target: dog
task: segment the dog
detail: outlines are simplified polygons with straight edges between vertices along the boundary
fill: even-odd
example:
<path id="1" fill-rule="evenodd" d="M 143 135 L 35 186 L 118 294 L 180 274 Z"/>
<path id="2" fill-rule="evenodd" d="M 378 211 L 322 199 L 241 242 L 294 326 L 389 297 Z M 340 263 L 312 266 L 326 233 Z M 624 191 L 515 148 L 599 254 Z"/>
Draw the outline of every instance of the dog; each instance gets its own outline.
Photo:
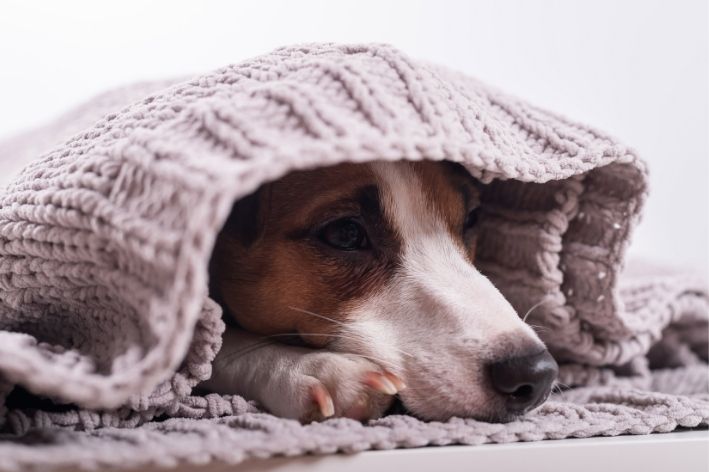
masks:
<path id="1" fill-rule="evenodd" d="M 460 165 L 449 162 L 376 162 L 363 164 L 345 163 L 329 167 L 293 172 L 237 202 L 216 242 L 210 265 L 210 294 L 224 307 L 228 324 L 222 347 L 213 364 L 212 377 L 202 385 L 209 391 L 241 395 L 258 402 L 275 415 L 307 422 L 333 417 L 346 417 L 364 421 L 384 415 L 396 396 L 408 412 L 425 420 L 445 420 L 454 416 L 501 422 L 512 420 L 542 404 L 550 393 L 559 368 L 541 340 L 490 281 L 474 267 L 479 211 L 480 184 Z"/>

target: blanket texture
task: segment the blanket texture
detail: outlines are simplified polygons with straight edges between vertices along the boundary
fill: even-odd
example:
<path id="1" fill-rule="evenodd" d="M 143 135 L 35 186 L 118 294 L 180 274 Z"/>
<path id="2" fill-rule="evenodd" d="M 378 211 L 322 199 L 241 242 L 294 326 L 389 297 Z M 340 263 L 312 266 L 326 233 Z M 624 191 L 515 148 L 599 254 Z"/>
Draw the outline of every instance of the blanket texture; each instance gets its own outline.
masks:
<path id="1" fill-rule="evenodd" d="M 135 85 L 100 97 L 53 124 L 0 146 L 0 160 L 32 160 L 0 195 L 0 469 L 57 466 L 132 466 L 218 460 L 235 463 L 246 458 L 460 443 L 467 444 L 657 432 L 709 424 L 709 384 L 707 372 L 707 291 L 704 282 L 681 274 L 648 275 L 622 279 L 623 254 L 647 193 L 646 168 L 635 152 L 605 134 L 519 100 L 455 71 L 413 60 L 390 46 L 314 44 L 286 48 L 188 80 Z M 560 389 L 544 406 L 512 424 L 490 424 L 456 417 L 446 422 L 423 422 L 405 415 L 393 415 L 364 424 L 342 418 L 306 425 L 272 416 L 238 396 L 199 395 L 192 389 L 208 376 L 224 330 L 220 308 L 207 297 L 207 265 L 212 245 L 235 200 L 292 170 L 339 163 L 397 159 L 458 161 L 483 183 L 478 266 L 522 314 L 534 307 L 528 317 L 561 365 Z"/>

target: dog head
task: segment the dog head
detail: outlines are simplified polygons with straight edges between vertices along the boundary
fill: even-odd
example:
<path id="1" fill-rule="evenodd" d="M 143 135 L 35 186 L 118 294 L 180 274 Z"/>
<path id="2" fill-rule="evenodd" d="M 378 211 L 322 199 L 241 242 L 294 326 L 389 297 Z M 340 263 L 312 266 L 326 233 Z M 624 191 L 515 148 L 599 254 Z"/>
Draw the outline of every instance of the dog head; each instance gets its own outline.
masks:
<path id="1" fill-rule="evenodd" d="M 237 203 L 216 244 L 211 266 L 212 287 L 215 295 L 244 330 L 263 335 L 287 335 L 307 345 L 366 356 L 400 377 L 409 387 L 399 394 L 408 411 L 427 419 L 445 419 L 455 415 L 505 422 L 537 406 L 547 398 L 558 368 L 537 335 L 520 318 L 502 294 L 474 267 L 479 196 L 477 184 L 461 166 L 445 162 L 408 162 L 349 164 L 291 173 Z"/>

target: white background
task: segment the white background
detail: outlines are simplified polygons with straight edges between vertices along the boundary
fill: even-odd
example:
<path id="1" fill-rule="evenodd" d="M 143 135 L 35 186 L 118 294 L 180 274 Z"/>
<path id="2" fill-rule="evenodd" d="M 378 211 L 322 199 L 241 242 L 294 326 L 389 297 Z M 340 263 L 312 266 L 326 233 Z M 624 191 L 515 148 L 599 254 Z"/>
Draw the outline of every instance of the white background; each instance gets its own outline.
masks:
<path id="1" fill-rule="evenodd" d="M 315 41 L 360 42 L 390 42 L 413 56 L 443 63 L 462 70 L 541 105 L 608 131 L 637 149 L 650 164 L 652 190 L 644 218 L 631 247 L 631 254 L 707 272 L 708 220 L 708 26 L 707 2 L 700 0 L 582 0 L 364 1 L 191 1 L 51 1 L 3 0 L 0 9 L 0 138 L 45 121 L 106 88 L 133 81 L 204 72 L 291 43 Z"/>

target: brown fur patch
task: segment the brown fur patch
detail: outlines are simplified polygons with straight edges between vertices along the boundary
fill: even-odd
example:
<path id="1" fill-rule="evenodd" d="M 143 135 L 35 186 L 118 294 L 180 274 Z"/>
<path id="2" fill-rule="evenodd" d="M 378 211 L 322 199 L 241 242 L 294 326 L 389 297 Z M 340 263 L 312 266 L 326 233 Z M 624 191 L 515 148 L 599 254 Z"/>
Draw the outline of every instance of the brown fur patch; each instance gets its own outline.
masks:
<path id="1" fill-rule="evenodd" d="M 216 244 L 211 265 L 212 291 L 244 329 L 259 334 L 301 333 L 305 343 L 322 346 L 337 327 L 336 323 L 299 311 L 303 310 L 338 320 L 342 319 L 353 301 L 383 285 L 393 272 L 397 259 L 399 242 L 382 217 L 374 176 L 366 165 L 342 164 L 334 167 L 294 172 L 261 188 L 250 206 L 237 204 Z M 344 217 L 357 218 L 365 227 L 372 242 L 373 250 L 344 252 L 330 247 L 318 240 L 317 229 L 326 223 Z M 245 228 L 257 226 L 256 237 L 252 242 Z M 256 212 L 251 211 L 255 204 L 258 208 Z M 311 336 L 315 332 L 325 336 Z"/>
<path id="2" fill-rule="evenodd" d="M 474 263 L 477 235 L 475 229 L 466 231 L 464 227 L 465 221 L 470 212 L 476 210 L 479 204 L 479 192 L 472 177 L 461 165 L 450 162 L 421 161 L 412 164 L 419 178 L 433 210 L 441 216 L 455 242 L 459 244 L 471 263 Z"/>
<path id="3" fill-rule="evenodd" d="M 237 203 L 217 241 L 210 265 L 211 292 L 241 327 L 255 334 L 269 335 L 286 333 L 299 334 L 306 345 L 321 346 L 327 344 L 351 308 L 358 300 L 384 286 L 395 273 L 400 256 L 401 241 L 380 207 L 380 199 L 375 176 L 367 164 L 341 164 L 332 167 L 293 172 L 275 182 L 267 184 L 254 194 Z M 464 240 L 463 223 L 471 205 L 474 188 L 467 173 L 448 163 L 422 162 L 410 164 L 419 176 L 435 210 L 442 215 L 449 231 L 473 259 L 474 242 Z M 342 218 L 353 218 L 364 227 L 371 244 L 367 250 L 343 251 L 326 245 L 317 234 L 324 224 Z M 316 315 L 334 319 L 329 321 Z"/>

